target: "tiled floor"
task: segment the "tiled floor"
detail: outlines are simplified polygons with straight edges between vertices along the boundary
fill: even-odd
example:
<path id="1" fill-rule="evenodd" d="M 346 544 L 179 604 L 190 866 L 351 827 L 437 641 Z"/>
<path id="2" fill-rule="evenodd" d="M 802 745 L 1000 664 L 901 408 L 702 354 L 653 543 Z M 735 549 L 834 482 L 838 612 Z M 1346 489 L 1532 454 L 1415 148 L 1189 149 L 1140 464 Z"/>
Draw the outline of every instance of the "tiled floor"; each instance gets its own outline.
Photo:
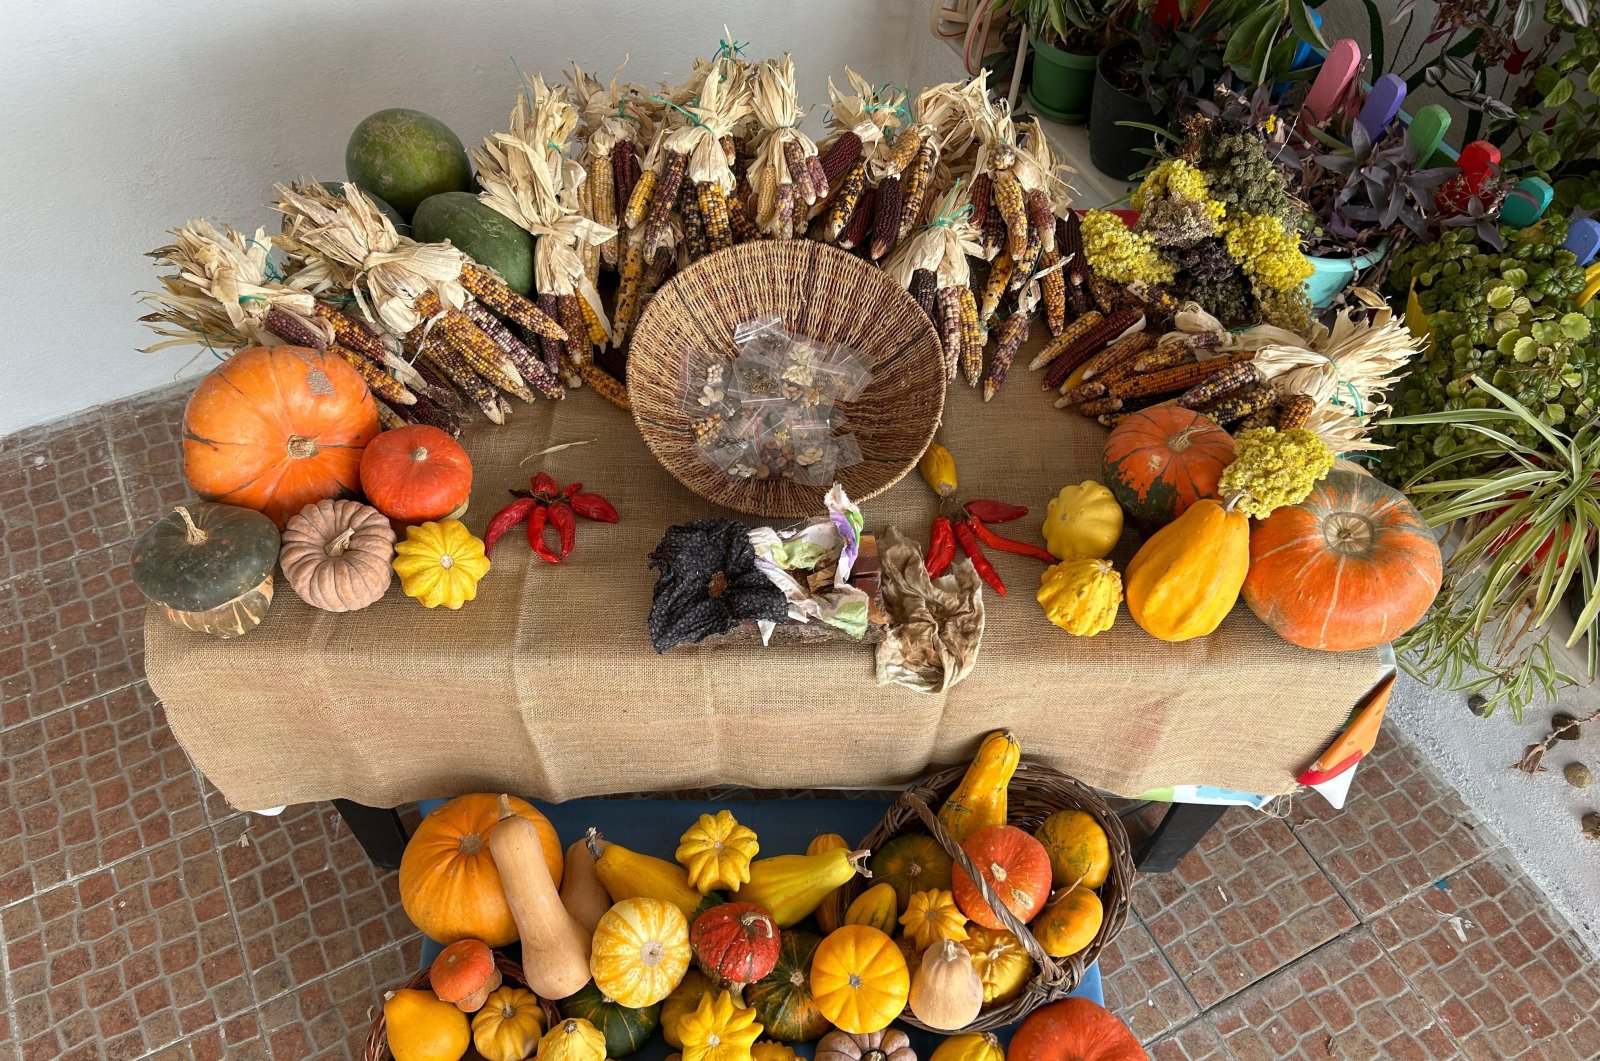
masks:
<path id="1" fill-rule="evenodd" d="M 183 495 L 175 430 L 184 395 L 175 391 L 0 440 L 0 1061 L 70 1058 L 355 1058 L 382 992 L 415 969 L 419 940 L 399 907 L 394 874 L 374 871 L 329 804 L 295 806 L 277 819 L 235 813 L 191 768 L 142 677 L 141 602 L 127 580 L 125 557 L 132 535 Z M 1388 737 L 1360 772 L 1348 809 L 1334 813 L 1317 796 L 1293 801 L 1284 817 L 1234 810 L 1174 874 L 1139 880 L 1128 927 L 1102 961 L 1108 1000 L 1160 1059 L 1600 1058 L 1600 965 L 1416 752 Z"/>

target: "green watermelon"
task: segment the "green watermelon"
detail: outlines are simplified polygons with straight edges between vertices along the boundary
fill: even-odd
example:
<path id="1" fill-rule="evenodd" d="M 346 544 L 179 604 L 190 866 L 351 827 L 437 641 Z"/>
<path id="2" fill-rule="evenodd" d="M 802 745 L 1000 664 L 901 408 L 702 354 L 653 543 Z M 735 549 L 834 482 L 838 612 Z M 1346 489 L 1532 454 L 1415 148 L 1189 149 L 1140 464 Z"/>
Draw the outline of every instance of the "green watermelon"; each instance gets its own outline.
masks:
<path id="1" fill-rule="evenodd" d="M 467 153 L 458 137 L 440 121 L 420 112 L 399 107 L 379 111 L 363 120 L 352 133 L 346 148 L 346 171 L 350 180 L 370 194 L 382 198 L 408 220 L 424 199 L 443 192 L 467 190 L 473 179 Z"/>
<path id="2" fill-rule="evenodd" d="M 514 291 L 529 296 L 533 289 L 533 237 L 504 215 L 485 205 L 473 194 L 461 190 L 430 196 L 416 209 L 412 223 L 412 237 L 421 242 L 436 242 L 447 239 L 476 262 L 496 270 Z"/>

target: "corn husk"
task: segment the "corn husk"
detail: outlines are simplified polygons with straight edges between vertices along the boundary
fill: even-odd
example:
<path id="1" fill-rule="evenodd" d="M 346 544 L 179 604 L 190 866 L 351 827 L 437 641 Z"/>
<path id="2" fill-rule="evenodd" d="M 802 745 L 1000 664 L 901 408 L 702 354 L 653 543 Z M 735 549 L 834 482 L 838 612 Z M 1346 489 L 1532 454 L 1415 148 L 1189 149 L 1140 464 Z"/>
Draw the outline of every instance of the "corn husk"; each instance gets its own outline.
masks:
<path id="1" fill-rule="evenodd" d="M 649 143 L 654 133 L 659 106 L 650 106 L 646 90 L 640 85 L 619 81 L 620 67 L 608 84 L 604 84 L 573 62 L 570 78 L 572 93 L 579 119 L 577 135 L 586 144 L 582 160 L 587 168 L 590 158 L 609 157 L 616 144 L 625 140 L 641 145 Z"/>
<path id="2" fill-rule="evenodd" d="M 969 256 L 981 257 L 980 234 L 971 220 L 971 206 L 962 184 L 958 182 L 939 200 L 929 221 L 913 230 L 909 238 L 901 242 L 885 263 L 885 271 L 898 283 L 909 290 L 912 276 L 917 269 L 928 269 L 936 274 L 938 289 L 956 286 L 967 286 L 970 281 Z"/>
<path id="3" fill-rule="evenodd" d="M 906 92 L 898 86 L 891 84 L 874 86 L 848 66 L 843 70 L 851 93 L 840 92 L 830 76 L 828 83 L 830 106 L 827 121 L 831 131 L 818 145 L 818 150 L 825 152 L 834 140 L 846 132 L 853 132 L 862 142 L 864 155 L 871 165 L 876 164 L 874 175 L 881 174 L 882 162 L 888 157 L 887 133 L 900 127 L 902 120 L 910 116 L 905 104 Z"/>
<path id="4" fill-rule="evenodd" d="M 1049 195 L 1052 211 L 1056 217 L 1064 217 L 1072 208 L 1074 193 L 1069 179 L 1077 172 L 1075 168 L 1057 158 L 1037 118 L 1031 117 L 1013 124 L 1016 149 L 1016 156 L 1013 166 L 1024 189 L 1042 189 Z"/>
<path id="5" fill-rule="evenodd" d="M 786 161 L 785 144 L 794 144 L 804 158 L 817 155 L 817 145 L 797 127 L 806 113 L 798 107 L 793 59 L 786 53 L 782 59 L 767 60 L 755 66 L 752 77 L 750 109 L 758 132 L 752 160 L 747 173 L 750 186 L 760 188 L 768 173 L 775 174 L 779 185 L 794 183 Z M 769 205 L 764 213 L 758 213 L 754 220 L 761 231 L 784 239 L 790 233 L 778 231 L 780 219 L 776 205 Z M 794 208 L 798 211 L 813 205 L 796 202 Z"/>

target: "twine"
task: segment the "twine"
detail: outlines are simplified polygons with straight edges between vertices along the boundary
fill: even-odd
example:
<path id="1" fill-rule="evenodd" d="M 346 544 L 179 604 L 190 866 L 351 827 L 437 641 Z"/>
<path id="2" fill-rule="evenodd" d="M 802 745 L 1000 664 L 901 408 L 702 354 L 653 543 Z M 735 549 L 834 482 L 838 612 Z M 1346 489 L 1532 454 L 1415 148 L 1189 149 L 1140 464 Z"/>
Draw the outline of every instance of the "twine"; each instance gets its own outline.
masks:
<path id="1" fill-rule="evenodd" d="M 913 231 L 921 231 L 933 228 L 942 227 L 965 222 L 971 219 L 974 210 L 973 205 L 969 202 L 959 207 L 940 214 L 928 222 L 918 227 Z M 951 189 L 952 196 L 959 191 L 963 178 L 958 177 Z"/>
<path id="2" fill-rule="evenodd" d="M 692 125 L 703 128 L 711 128 L 693 113 L 682 106 L 658 95 L 651 95 L 650 98 L 654 101 L 676 109 L 687 118 Z"/>

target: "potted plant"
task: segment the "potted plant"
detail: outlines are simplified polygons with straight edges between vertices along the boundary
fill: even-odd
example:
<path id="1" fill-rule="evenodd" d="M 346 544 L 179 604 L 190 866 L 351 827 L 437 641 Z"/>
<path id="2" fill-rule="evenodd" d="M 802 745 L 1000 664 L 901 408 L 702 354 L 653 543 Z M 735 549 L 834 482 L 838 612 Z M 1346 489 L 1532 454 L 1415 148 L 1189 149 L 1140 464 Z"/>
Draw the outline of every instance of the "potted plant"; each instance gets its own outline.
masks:
<path id="1" fill-rule="evenodd" d="M 1088 121 L 1097 55 L 1125 33 L 1139 0 L 1012 0 L 1011 15 L 1028 23 L 1033 62 L 1027 97 L 1035 110 L 1047 118 L 1070 124 L 1082 124 Z"/>

